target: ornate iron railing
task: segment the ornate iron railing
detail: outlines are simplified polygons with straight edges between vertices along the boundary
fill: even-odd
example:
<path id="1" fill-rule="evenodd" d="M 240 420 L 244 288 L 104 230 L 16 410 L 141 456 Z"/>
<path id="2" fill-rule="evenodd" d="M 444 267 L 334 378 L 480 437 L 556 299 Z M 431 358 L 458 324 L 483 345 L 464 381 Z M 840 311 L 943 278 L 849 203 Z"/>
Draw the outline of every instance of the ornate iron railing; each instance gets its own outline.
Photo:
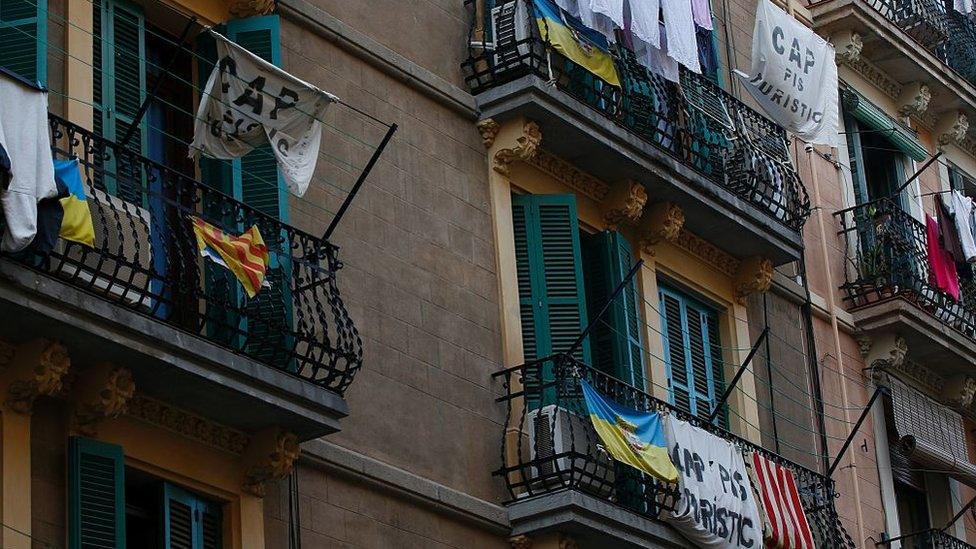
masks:
<path id="1" fill-rule="evenodd" d="M 903 549 L 976 549 L 976 547 L 936 529 L 931 529 L 920 532 L 906 535 L 877 543 L 876 545 L 890 547 L 893 543 L 898 542 Z"/>
<path id="2" fill-rule="evenodd" d="M 468 85 L 474 95 L 528 75 L 541 77 L 609 119 L 692 168 L 705 177 L 751 203 L 789 228 L 799 231 L 810 213 L 809 197 L 799 178 L 789 153 L 786 133 L 783 128 L 737 99 L 706 78 L 682 69 L 679 84 L 647 71 L 629 50 L 614 47 L 612 52 L 621 81 L 621 87 L 612 86 L 558 53 L 541 36 L 532 18 L 531 3 L 524 0 L 466 0 L 466 5 L 477 7 L 469 37 L 471 45 L 468 59 L 462 63 Z"/>
<path id="3" fill-rule="evenodd" d="M 961 299 L 957 301 L 931 283 L 927 249 L 927 238 L 925 226 L 901 208 L 899 204 L 890 199 L 881 199 L 837 212 L 841 228 L 840 234 L 845 237 L 848 252 L 845 264 L 845 282 L 841 287 L 849 304 L 854 308 L 897 297 L 908 300 L 949 326 L 976 340 L 976 282 L 973 270 L 968 264 L 958 266 Z"/>
<path id="4" fill-rule="evenodd" d="M 502 466 L 495 474 L 504 478 L 511 500 L 515 501 L 567 489 L 578 490 L 613 503 L 650 518 L 658 518 L 661 511 L 674 510 L 680 503 L 680 495 L 676 485 L 663 482 L 614 461 L 605 451 L 591 424 L 578 380 L 585 379 L 600 392 L 622 405 L 636 409 L 671 414 L 733 442 L 745 451 L 755 451 L 793 471 L 818 547 L 845 548 L 855 546 L 838 519 L 834 505 L 836 494 L 831 480 L 733 434 L 722 428 L 679 410 L 672 405 L 566 355 L 555 355 L 496 373 L 503 381 L 505 394 L 498 399 L 507 406 L 502 449 Z"/>
<path id="5" fill-rule="evenodd" d="M 95 229 L 94 247 L 62 240 L 46 259 L 34 253 L 21 253 L 13 258 L 31 267 L 119 305 L 127 307 L 167 324 L 204 338 L 342 395 L 362 363 L 362 342 L 340 297 L 336 276 L 341 266 L 336 245 L 301 231 L 240 202 L 210 186 L 121 147 L 53 114 L 49 116 L 55 159 L 78 158 Z M 267 276 L 270 286 L 262 288 L 256 297 L 248 300 L 237 280 L 227 270 L 201 258 L 189 217 L 194 215 L 234 235 L 256 224 L 272 256 Z"/>

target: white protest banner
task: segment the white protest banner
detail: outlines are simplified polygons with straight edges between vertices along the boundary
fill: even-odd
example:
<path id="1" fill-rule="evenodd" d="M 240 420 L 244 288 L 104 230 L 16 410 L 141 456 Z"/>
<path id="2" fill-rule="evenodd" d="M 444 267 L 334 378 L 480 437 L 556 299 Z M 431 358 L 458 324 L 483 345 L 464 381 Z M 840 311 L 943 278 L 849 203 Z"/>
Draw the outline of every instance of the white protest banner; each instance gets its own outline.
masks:
<path id="1" fill-rule="evenodd" d="M 216 159 L 232 159 L 241 157 L 262 144 L 269 142 L 289 191 L 299 196 L 304 195 L 313 174 L 321 140 L 321 121 L 327 106 L 337 98 L 295 77 L 214 32 L 216 40 L 217 62 L 207 82 L 195 121 L 194 138 L 190 148 L 190 158 L 201 152 Z"/>
<path id="2" fill-rule="evenodd" d="M 746 88 L 771 118 L 787 130 L 808 143 L 834 145 L 838 135 L 838 80 L 834 47 L 769 0 L 759 0 L 754 30 L 751 71 L 748 75 L 740 73 Z"/>
<path id="3" fill-rule="evenodd" d="M 672 513 L 662 512 L 662 518 L 670 523 L 697 546 L 717 549 L 736 548 L 750 548 L 761 549 L 763 545 L 763 526 L 742 454 L 732 443 L 672 416 L 667 419 L 666 430 L 668 447 L 671 458 L 680 473 L 678 482 L 680 497 L 676 510 Z"/>

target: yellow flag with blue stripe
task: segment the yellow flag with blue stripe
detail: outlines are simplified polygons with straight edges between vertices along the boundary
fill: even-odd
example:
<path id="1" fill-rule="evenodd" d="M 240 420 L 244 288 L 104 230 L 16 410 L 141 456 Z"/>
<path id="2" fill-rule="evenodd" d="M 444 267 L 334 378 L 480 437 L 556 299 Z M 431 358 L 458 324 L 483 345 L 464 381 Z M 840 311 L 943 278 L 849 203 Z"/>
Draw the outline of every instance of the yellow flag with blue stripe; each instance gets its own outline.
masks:
<path id="1" fill-rule="evenodd" d="M 677 482 L 678 472 L 669 456 L 662 418 L 658 412 L 643 412 L 622 406 L 606 399 L 585 380 L 581 380 L 585 401 L 591 421 L 602 443 L 613 458 L 656 478 L 668 482 Z"/>
<path id="2" fill-rule="evenodd" d="M 534 0 L 535 15 L 542 39 L 547 40 L 556 51 L 613 86 L 620 87 L 620 79 L 609 50 L 609 45 L 606 38 L 598 32 L 585 26 L 582 22 L 568 14 L 550 0 Z"/>

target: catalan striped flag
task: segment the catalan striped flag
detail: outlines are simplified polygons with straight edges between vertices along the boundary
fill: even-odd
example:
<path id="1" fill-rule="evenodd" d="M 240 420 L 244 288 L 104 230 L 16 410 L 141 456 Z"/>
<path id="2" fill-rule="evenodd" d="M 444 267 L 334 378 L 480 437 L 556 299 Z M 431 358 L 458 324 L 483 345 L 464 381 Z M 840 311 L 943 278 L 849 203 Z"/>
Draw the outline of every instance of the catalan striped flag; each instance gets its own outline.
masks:
<path id="1" fill-rule="evenodd" d="M 757 452 L 752 453 L 752 474 L 763 505 L 765 546 L 769 548 L 786 549 L 814 549 L 815 545 L 810 527 L 803 508 L 795 478 L 791 470 L 764 457 Z"/>
<path id="2" fill-rule="evenodd" d="M 263 285 L 269 261 L 268 249 L 256 225 L 253 226 L 240 236 L 232 236 L 199 218 L 190 216 L 200 254 L 229 269 L 241 283 L 250 298 L 254 298 Z"/>

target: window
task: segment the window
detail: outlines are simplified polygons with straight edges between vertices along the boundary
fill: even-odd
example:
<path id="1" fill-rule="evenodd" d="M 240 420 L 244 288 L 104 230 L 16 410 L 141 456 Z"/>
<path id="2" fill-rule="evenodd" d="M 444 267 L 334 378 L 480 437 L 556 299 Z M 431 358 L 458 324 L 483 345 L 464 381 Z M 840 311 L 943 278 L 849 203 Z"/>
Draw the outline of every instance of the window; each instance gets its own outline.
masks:
<path id="1" fill-rule="evenodd" d="M 679 409 L 701 418 L 707 418 L 725 389 L 717 312 L 693 298 L 661 282 L 659 286 L 659 297 L 665 365 L 668 377 L 671 401 Z M 724 406 L 718 418 L 723 426 L 728 426 L 728 406 Z"/>
<path id="2" fill-rule="evenodd" d="M 846 116 L 845 121 L 856 203 L 860 204 L 891 196 L 905 180 L 904 165 L 905 157 L 894 144 L 885 137 L 883 132 L 874 131 L 868 126 L 859 122 L 851 116 Z M 896 197 L 899 204 L 904 208 L 904 192 Z"/>
<path id="3" fill-rule="evenodd" d="M 124 467 L 122 447 L 85 438 L 74 437 L 70 440 L 69 473 L 69 546 L 73 549 L 96 547 L 122 549 L 126 547 L 178 549 L 219 549 L 222 545 L 222 517 L 220 505 L 138 470 Z"/>
<path id="4" fill-rule="evenodd" d="M 951 189 L 958 190 L 967 196 L 972 197 L 976 196 L 976 179 L 975 179 L 952 163 L 947 163 L 948 167 L 948 175 Z"/>
<path id="5" fill-rule="evenodd" d="M 32 82 L 38 82 L 42 85 L 46 85 L 47 0 L 0 0 L 0 66 Z"/>

